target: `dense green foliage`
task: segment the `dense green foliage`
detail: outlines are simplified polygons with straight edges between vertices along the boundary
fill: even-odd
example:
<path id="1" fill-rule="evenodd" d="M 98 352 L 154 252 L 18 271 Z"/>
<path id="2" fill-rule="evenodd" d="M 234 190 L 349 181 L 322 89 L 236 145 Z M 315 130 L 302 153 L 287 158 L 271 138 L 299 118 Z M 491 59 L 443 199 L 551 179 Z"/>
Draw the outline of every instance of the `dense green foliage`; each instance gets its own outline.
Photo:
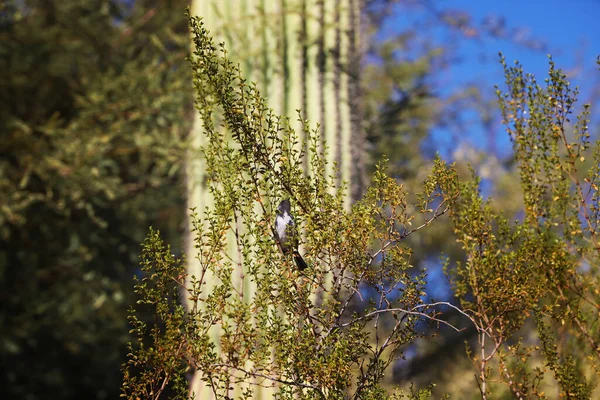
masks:
<path id="1" fill-rule="evenodd" d="M 197 19 L 190 20 L 197 48 L 192 62 L 198 105 L 208 140 L 203 149 L 215 207 L 194 214 L 197 256 L 203 272 L 186 287 L 186 275 L 154 232 L 147 241 L 144 254 L 146 276 L 137 286 L 141 305 L 151 305 L 159 318 L 154 327 L 142 324 L 135 309 L 131 315 L 138 342 L 132 346 L 124 384 L 125 396 L 158 398 L 164 389 L 171 386 L 185 399 L 184 372 L 199 370 L 216 398 L 251 398 L 254 385 L 277 386 L 279 398 L 386 398 L 383 378 L 388 367 L 421 335 L 420 320 L 447 324 L 435 311 L 436 304 L 423 303 L 425 275 L 410 274 L 412 250 L 404 239 L 449 210 L 457 242 L 461 245 L 463 257 L 447 262 L 447 270 L 460 303 L 465 324 L 473 326 L 478 338 L 477 350 L 467 350 L 478 372 L 469 393 L 476 397 L 553 398 L 556 391 L 564 398 L 590 399 L 597 385 L 600 362 L 598 324 L 599 306 L 597 259 L 598 191 L 600 144 L 590 145 L 589 107 L 584 105 L 575 122 L 571 123 L 578 94 L 551 62 L 545 87 L 519 68 L 505 66 L 507 91 L 498 90 L 500 108 L 514 147 L 516 164 L 520 173 L 523 207 L 520 215 L 505 215 L 481 195 L 476 175 L 459 183 L 456 172 L 438 160 L 412 205 L 405 189 L 378 168 L 364 197 L 346 213 L 342 206 L 343 193 L 324 173 L 323 158 L 313 157 L 310 176 L 304 175 L 298 138 L 286 119 L 274 115 L 264 104 L 256 88 L 240 78 L 238 70 L 218 51 Z M 286 196 L 293 200 L 298 223 L 302 227 L 305 257 L 311 266 L 309 274 L 300 274 L 277 250 L 272 231 L 275 203 Z M 187 314 L 177 300 L 179 291 L 198 305 Z M 318 146 L 318 133 L 306 127 L 308 149 Z M 234 257 L 229 256 L 226 237 L 234 237 Z M 409 396 L 427 399 L 432 393 L 429 388 Z M 216 276 L 218 284 L 206 286 L 205 273 Z M 244 283 L 248 278 L 257 284 L 256 291 L 248 292 Z M 236 393 L 231 383 L 247 383 L 246 389 Z M 216 328 L 222 333 L 216 342 L 207 333 Z M 251 273 L 239 277 L 243 263 Z"/>
<path id="2" fill-rule="evenodd" d="M 202 150 L 209 178 L 207 183 L 216 205 L 194 215 L 196 256 L 201 265 L 201 276 L 188 277 L 153 232 L 146 243 L 143 256 L 146 275 L 137 286 L 139 310 L 151 305 L 158 321 L 152 326 L 141 323 L 135 309 L 131 317 L 138 339 L 125 370 L 124 393 L 129 398 L 158 398 L 166 387 L 184 394 L 182 377 L 185 370 L 199 370 L 215 398 L 251 398 L 254 385 L 276 386 L 278 398 L 363 399 L 384 399 L 383 377 L 391 364 L 402 354 L 401 348 L 423 334 L 418 324 L 435 321 L 436 306 L 422 303 L 424 274 L 411 275 L 410 251 L 401 240 L 426 227 L 446 211 L 457 195 L 456 172 L 438 159 L 415 204 L 409 204 L 405 190 L 379 168 L 363 198 L 346 213 L 343 203 L 346 190 L 337 188 L 335 177 L 325 175 L 325 155 L 311 158 L 311 175 L 304 174 L 302 149 L 288 119 L 273 115 L 256 89 L 241 78 L 238 70 L 214 45 L 197 18 L 190 19 L 196 48 L 192 62 L 198 109 L 202 116 L 208 141 Z M 290 259 L 282 257 L 273 238 L 274 208 L 281 198 L 291 198 L 298 225 L 303 229 L 305 259 L 312 266 L 306 275 L 298 273 Z M 318 132 L 306 128 L 307 148 L 314 150 L 320 144 Z M 175 301 L 178 289 L 195 305 L 188 313 Z M 233 385 L 246 382 L 246 388 L 236 393 Z M 221 334 L 215 342 L 209 332 L 216 328 Z M 249 290 L 248 281 L 256 283 L 256 291 Z"/>
<path id="3" fill-rule="evenodd" d="M 185 135 L 191 115 L 192 74 L 184 60 L 189 42 L 183 1 L 124 0 L 0 1 L 0 326 L 1 398 L 116 398 L 131 327 L 134 339 L 125 369 L 124 394 L 144 398 L 186 397 L 189 372 L 199 370 L 218 396 L 244 397 L 257 384 L 278 387 L 282 398 L 383 398 L 389 394 L 390 372 L 402 355 L 411 354 L 410 373 L 421 373 L 429 384 L 434 368 L 460 373 L 462 366 L 441 358 L 474 334 L 468 351 L 477 372 L 466 371 L 460 395 L 475 398 L 595 398 L 600 370 L 598 241 L 600 150 L 591 140 L 589 106 L 577 107 L 577 93 L 552 63 L 546 84 L 539 84 L 519 66 L 505 66 L 507 89 L 497 91 L 503 119 L 514 146 L 514 173 L 521 183 L 481 190 L 478 176 L 458 183 L 454 169 L 420 151 L 431 125 L 452 122 L 452 108 L 445 117 L 430 78 L 449 57 L 445 49 L 430 47 L 414 60 L 399 57 L 423 31 L 402 35 L 369 48 L 378 61 L 364 71 L 366 124 L 372 145 L 373 185 L 349 213 L 342 208 L 342 194 L 318 157 L 311 159 L 313 175 L 304 176 L 302 149 L 316 150 L 318 142 L 313 123 L 305 122 L 307 142 L 302 144 L 286 120 L 268 111 L 257 91 L 210 44 L 205 32 L 195 27 L 200 51 L 193 63 L 199 110 L 206 120 L 208 181 L 218 205 L 212 210 L 195 210 L 196 244 L 203 271 L 219 278 L 212 288 L 199 276 L 191 288 L 179 255 L 182 221 L 186 212 L 180 181 Z M 303 235 L 303 250 L 311 272 L 301 276 L 278 251 L 271 233 L 275 206 L 281 197 L 290 197 Z M 437 258 L 442 247 L 449 256 L 446 268 L 463 311 L 424 304 L 426 277 L 419 268 Z M 449 387 L 422 385 L 405 396 L 422 399 L 439 396 Z M 154 229 L 144 242 L 141 269 L 138 264 L 139 245 L 150 225 L 160 228 L 162 239 Z M 394 1 L 365 1 L 373 15 Z M 430 336 L 445 320 L 465 330 L 458 333 L 446 325 L 434 341 Z M 199 305 L 190 314 L 182 308 L 182 293 Z M 228 388 L 236 381 L 248 382 L 245 394 Z M 210 328 L 224 332 L 218 343 L 205 333 Z M 226 236 L 235 243 L 236 259 L 224 245 Z M 248 264 L 251 272 L 244 277 L 237 273 L 240 262 Z M 126 308 L 138 301 L 126 326 Z M 422 348 L 445 338 L 432 347 L 428 360 Z M 134 298 L 130 276 L 139 275 Z M 256 291 L 249 291 L 248 278 L 259 284 Z M 387 152 L 387 168 L 378 161 Z M 448 209 L 451 219 L 437 219 Z"/>
<path id="4" fill-rule="evenodd" d="M 600 222 L 598 181 L 600 177 L 600 141 L 592 145 L 589 131 L 590 117 L 589 104 L 577 111 L 577 89 L 572 89 L 564 74 L 550 61 L 549 76 L 541 86 L 532 75 L 524 73 L 521 65 L 507 66 L 503 58 L 507 89 L 497 91 L 504 122 L 513 144 L 515 160 L 519 171 L 523 207 L 520 215 L 506 215 L 480 196 L 477 177 L 462 184 L 460 199 L 451 213 L 457 238 L 466 254 L 466 260 L 449 269 L 457 296 L 477 327 L 479 339 L 478 348 L 470 354 L 478 370 L 478 383 L 482 398 L 496 398 L 506 390 L 517 398 L 555 398 L 554 391 L 564 398 L 589 399 L 599 381 L 600 367 L 600 314 L 598 228 Z"/>
<path id="5" fill-rule="evenodd" d="M 178 182 L 183 137 L 190 108 L 190 73 L 185 61 L 188 39 L 183 12 L 171 13 L 171 5 L 183 10 L 185 2 L 87 0 L 83 1 L 28 1 L 1 2 L 0 43 L 0 196 L 0 361 L 4 371 L 0 378 L 0 397 L 29 399 L 112 398 L 118 397 L 119 365 L 123 360 L 128 334 L 126 312 L 131 296 L 131 276 L 138 268 L 139 245 L 150 224 L 161 226 L 175 244 L 185 208 Z"/>

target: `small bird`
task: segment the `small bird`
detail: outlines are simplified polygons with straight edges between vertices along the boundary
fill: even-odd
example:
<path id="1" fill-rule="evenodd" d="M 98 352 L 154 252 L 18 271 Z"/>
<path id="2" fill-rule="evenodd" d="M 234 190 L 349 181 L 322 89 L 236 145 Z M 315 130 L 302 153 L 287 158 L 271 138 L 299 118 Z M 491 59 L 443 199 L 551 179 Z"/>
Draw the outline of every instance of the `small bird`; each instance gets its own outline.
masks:
<path id="1" fill-rule="evenodd" d="M 285 255 L 287 255 L 291 253 L 298 268 L 301 271 L 308 267 L 306 263 L 298 252 L 298 233 L 293 219 L 290 213 L 290 203 L 288 199 L 284 199 L 279 205 L 275 223 L 275 233 L 276 239 Z"/>

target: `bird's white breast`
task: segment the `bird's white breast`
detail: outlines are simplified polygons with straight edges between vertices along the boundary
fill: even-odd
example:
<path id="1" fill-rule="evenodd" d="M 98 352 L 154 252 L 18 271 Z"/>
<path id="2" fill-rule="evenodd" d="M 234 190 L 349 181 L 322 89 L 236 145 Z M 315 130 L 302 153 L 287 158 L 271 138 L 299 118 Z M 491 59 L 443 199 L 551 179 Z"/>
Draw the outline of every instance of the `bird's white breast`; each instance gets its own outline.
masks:
<path id="1" fill-rule="evenodd" d="M 283 240 L 286 236 L 286 229 L 288 225 L 293 225 L 293 222 L 291 217 L 288 213 L 284 213 L 283 215 L 277 217 L 276 231 L 280 239 Z"/>

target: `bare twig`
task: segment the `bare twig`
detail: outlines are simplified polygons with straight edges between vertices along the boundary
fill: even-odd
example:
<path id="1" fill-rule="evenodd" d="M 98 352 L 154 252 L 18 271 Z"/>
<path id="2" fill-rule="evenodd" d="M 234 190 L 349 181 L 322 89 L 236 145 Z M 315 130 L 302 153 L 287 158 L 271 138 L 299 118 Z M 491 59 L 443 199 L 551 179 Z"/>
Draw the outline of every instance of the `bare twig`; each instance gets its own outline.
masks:
<path id="1" fill-rule="evenodd" d="M 324 394 L 320 388 L 316 386 L 302 382 L 298 381 L 293 381 L 279 378 L 264 374 L 259 372 L 253 371 L 249 371 L 241 367 L 233 365 L 220 363 L 218 364 L 212 364 L 213 367 L 222 368 L 233 369 L 239 371 L 247 376 L 257 378 L 263 378 L 272 382 L 277 383 L 310 389 L 314 390 L 320 394 L 324 398 L 325 398 Z"/>
<path id="2" fill-rule="evenodd" d="M 343 328 L 378 315 L 386 313 L 403 313 L 409 315 L 414 315 L 423 317 L 438 323 L 440 323 L 450 327 L 459 333 L 466 328 L 458 328 L 446 321 L 445 321 L 423 312 L 415 311 L 421 308 L 431 308 L 436 306 L 443 305 L 453 308 L 466 317 L 475 325 L 478 331 L 488 334 L 485 330 L 481 329 L 476 322 L 472 318 L 457 307 L 447 302 L 437 302 L 435 303 L 418 305 L 411 309 L 391 308 L 373 311 L 362 316 L 345 323 L 336 325 L 336 328 Z"/>

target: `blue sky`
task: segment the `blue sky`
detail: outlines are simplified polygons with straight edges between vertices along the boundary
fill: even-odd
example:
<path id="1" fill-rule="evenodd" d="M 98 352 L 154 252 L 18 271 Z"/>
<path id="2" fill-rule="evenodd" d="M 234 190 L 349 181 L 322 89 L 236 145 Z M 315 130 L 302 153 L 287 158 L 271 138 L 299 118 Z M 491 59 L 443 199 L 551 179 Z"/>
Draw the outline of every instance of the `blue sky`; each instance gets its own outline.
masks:
<path id="1" fill-rule="evenodd" d="M 505 40 L 486 39 L 479 46 L 473 42 L 465 42 L 464 51 L 468 57 L 464 67 L 451 72 L 458 83 L 473 78 L 482 80 L 491 79 L 490 85 L 503 82 L 502 72 L 495 56 L 501 50 L 509 64 L 517 60 L 523 65 L 525 71 L 534 74 L 540 83 L 546 76 L 548 68 L 548 54 L 551 54 L 556 66 L 566 71 L 572 83 L 580 87 L 582 103 L 590 100 L 592 89 L 587 81 L 597 88 L 600 83 L 600 73 L 595 62 L 600 52 L 600 2 L 595 0 L 573 0 L 569 1 L 547 0 L 526 0 L 480 1 L 455 0 L 439 2 L 440 6 L 446 4 L 467 10 L 478 20 L 482 20 L 487 15 L 494 14 L 504 17 L 508 28 L 517 29 L 527 38 L 534 38 L 545 42 L 547 48 L 537 51 L 533 51 Z M 477 52 L 485 54 L 491 62 L 481 64 L 474 56 Z M 504 148 L 510 148 L 506 139 Z"/>
<path id="2" fill-rule="evenodd" d="M 406 6 L 404 2 L 397 7 L 395 15 L 388 19 L 381 29 L 380 39 L 392 34 L 412 29 L 426 37 L 433 37 L 434 42 L 444 46 L 451 46 L 460 60 L 444 71 L 436 71 L 436 90 L 439 95 L 448 96 L 475 82 L 491 99 L 495 99 L 494 84 L 504 88 L 504 77 L 497 53 L 503 53 L 509 66 L 517 59 L 523 66 L 524 71 L 535 75 L 539 83 L 543 83 L 548 71 L 548 54 L 551 54 L 556 66 L 566 72 L 573 86 L 578 85 L 581 90 L 581 103 L 589 101 L 594 91 L 600 96 L 600 71 L 595 61 L 600 52 L 600 0 L 429 0 L 437 11 L 444 12 L 454 10 L 465 12 L 471 16 L 473 26 L 480 26 L 489 16 L 505 20 L 505 29 L 514 40 L 496 38 L 488 36 L 466 38 L 458 31 L 453 32 L 435 20 L 431 9 L 416 5 L 428 0 L 417 0 L 413 5 Z M 432 260 L 428 266 L 428 292 L 438 299 L 447 297 L 449 293 L 447 282 L 436 260 Z M 476 121 L 464 132 L 459 132 L 459 140 L 464 140 L 474 147 L 484 150 L 489 150 L 490 135 Z M 444 146 L 457 147 L 456 133 L 444 128 L 438 128 L 433 131 L 429 146 L 438 148 L 446 159 L 452 157 L 444 153 Z M 497 131 L 495 151 L 501 157 L 510 156 L 511 146 L 503 127 L 499 121 L 495 125 Z M 546 45 L 535 49 L 516 44 L 515 41 L 538 41 Z M 478 121 L 477 112 L 463 112 L 465 120 Z M 600 121 L 600 106 L 591 112 L 596 114 L 595 120 Z"/>
<path id="3" fill-rule="evenodd" d="M 508 28 L 519 28 L 525 36 L 542 40 L 548 45 L 547 51 L 532 51 L 503 40 L 486 39 L 481 45 L 471 42 L 468 46 L 464 46 L 465 54 L 483 52 L 493 59 L 499 50 L 504 53 L 508 61 L 519 60 L 528 71 L 542 77 L 547 69 L 547 60 L 546 53 L 551 53 L 557 65 L 568 70 L 583 62 L 588 69 L 595 66 L 596 55 L 600 54 L 600 1 L 592 0 L 527 0 L 479 1 L 453 0 L 451 1 L 440 1 L 436 3 L 440 9 L 462 9 L 472 14 L 476 21 L 480 21 L 489 15 L 497 15 L 506 18 Z M 481 70 L 481 64 L 475 61 L 466 64 L 466 68 L 456 72 L 457 79 L 462 80 L 471 75 L 475 76 L 490 72 L 500 73 L 500 69 L 496 64 Z"/>
<path id="4" fill-rule="evenodd" d="M 595 61 L 600 52 L 600 0 L 478 0 L 422 0 L 408 6 L 401 4 L 396 8 L 396 14 L 388 19 L 381 32 L 383 36 L 411 28 L 425 32 L 424 36 L 433 37 L 433 41 L 446 46 L 450 45 L 460 60 L 440 74 L 436 83 L 439 96 L 444 96 L 459 91 L 470 84 L 477 84 L 488 98 L 494 98 L 495 83 L 503 89 L 504 79 L 498 56 L 499 51 L 503 53 L 510 66 L 516 59 L 523 65 L 525 72 L 534 74 L 539 82 L 543 82 L 548 70 L 548 54 L 552 55 L 557 67 L 565 71 L 574 86 L 578 85 L 581 90 L 581 102 L 589 102 L 595 92 L 596 98 L 600 95 L 600 73 Z M 457 30 L 453 32 L 441 23 L 436 23 L 433 10 L 440 12 L 458 11 L 467 13 L 471 18 L 472 26 L 479 28 L 487 18 L 504 19 L 505 32 L 511 32 L 512 39 L 502 39 L 484 35 L 467 38 Z M 467 132 L 459 134 L 475 148 L 490 149 L 490 140 L 477 124 L 477 113 L 467 113 L 463 114 L 466 120 L 473 120 Z M 434 142 L 439 143 L 443 156 L 444 146 L 454 146 L 457 142 L 455 136 L 445 129 L 436 129 L 433 133 Z M 504 156 L 510 153 L 509 141 L 500 125 L 493 147 L 498 154 Z M 528 42 L 537 41 L 546 45 L 534 49 L 515 43 L 519 41 Z M 413 4 L 422 4 L 427 3 L 433 6 L 429 8 Z M 600 113 L 596 111 L 596 122 Z"/>

